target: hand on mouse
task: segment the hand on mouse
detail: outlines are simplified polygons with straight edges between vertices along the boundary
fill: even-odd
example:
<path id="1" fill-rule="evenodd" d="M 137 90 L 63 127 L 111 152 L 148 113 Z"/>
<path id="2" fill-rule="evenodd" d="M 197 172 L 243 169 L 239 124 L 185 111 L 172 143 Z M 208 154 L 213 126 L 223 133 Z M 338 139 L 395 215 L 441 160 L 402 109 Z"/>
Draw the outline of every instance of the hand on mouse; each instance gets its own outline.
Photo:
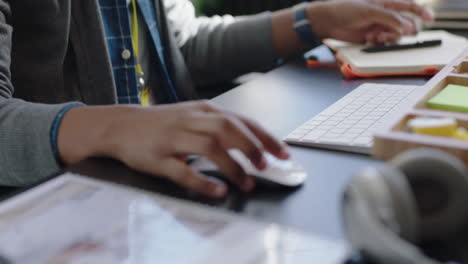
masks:
<path id="1" fill-rule="evenodd" d="M 59 135 L 58 139 L 59 151 L 64 162 L 69 164 L 91 156 L 106 156 L 115 158 L 125 163 L 130 167 L 143 172 L 167 178 L 172 181 L 186 188 L 205 195 L 215 197 L 221 197 L 226 194 L 227 188 L 225 184 L 213 181 L 201 175 L 190 168 L 185 161 L 186 155 L 197 155 L 204 156 L 215 162 L 226 177 L 245 191 L 250 191 L 254 186 L 254 180 L 229 155 L 227 150 L 231 148 L 239 148 L 258 169 L 263 169 L 267 166 L 262 152 L 267 151 L 281 159 L 288 159 L 289 155 L 284 143 L 276 139 L 254 122 L 243 117 L 222 110 L 208 102 L 190 102 L 148 108 L 129 106 L 95 106 L 74 108 L 65 115 L 59 130 Z"/>

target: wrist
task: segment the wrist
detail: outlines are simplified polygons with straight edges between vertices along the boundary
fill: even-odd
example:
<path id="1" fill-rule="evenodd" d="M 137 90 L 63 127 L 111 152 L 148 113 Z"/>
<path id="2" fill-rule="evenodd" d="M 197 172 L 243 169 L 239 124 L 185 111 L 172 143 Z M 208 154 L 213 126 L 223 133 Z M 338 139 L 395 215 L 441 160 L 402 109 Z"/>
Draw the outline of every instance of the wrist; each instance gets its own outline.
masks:
<path id="1" fill-rule="evenodd" d="M 329 37 L 329 34 L 326 23 L 328 23 L 331 19 L 327 19 L 326 11 L 327 13 L 326 5 L 328 4 L 325 2 L 318 2 L 314 3 L 310 3 L 306 8 L 306 14 L 309 21 L 312 32 L 316 35 L 317 38 L 321 40 Z"/>
<path id="2" fill-rule="evenodd" d="M 115 149 L 118 145 L 115 135 L 116 124 L 119 124 L 121 117 L 134 107 L 118 106 L 89 106 L 85 107 L 80 107 L 71 109 L 64 115 L 58 131 L 57 144 L 59 154 L 61 159 L 65 165 L 73 164 L 82 160 L 92 157 L 115 157 L 116 150 Z"/>
<path id="3" fill-rule="evenodd" d="M 312 29 L 311 24 L 311 19 L 307 11 L 309 4 L 301 4 L 294 7 L 293 10 L 294 23 L 293 27 L 296 32 L 297 36 L 300 40 L 304 47 L 311 48 L 315 47 L 321 44 L 321 40 L 315 33 Z"/>

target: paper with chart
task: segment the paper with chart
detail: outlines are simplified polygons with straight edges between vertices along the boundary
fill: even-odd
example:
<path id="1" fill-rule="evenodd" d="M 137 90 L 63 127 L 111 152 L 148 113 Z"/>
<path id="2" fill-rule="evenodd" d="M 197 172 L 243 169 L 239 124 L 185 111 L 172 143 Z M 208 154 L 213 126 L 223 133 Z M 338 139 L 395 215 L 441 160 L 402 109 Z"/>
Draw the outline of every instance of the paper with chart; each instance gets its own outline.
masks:
<path id="1" fill-rule="evenodd" d="M 76 175 L 66 174 L 0 204 L 0 254 L 8 263 L 37 264 L 45 263 L 50 264 L 113 264 L 117 263 L 128 264 L 192 264 L 220 263 L 227 264 L 264 264 L 309 263 L 334 264 L 341 263 L 346 253 L 346 247 L 341 243 L 305 235 L 277 225 L 257 222 L 228 213 L 196 204 L 173 199 L 107 183 L 100 182 Z"/>

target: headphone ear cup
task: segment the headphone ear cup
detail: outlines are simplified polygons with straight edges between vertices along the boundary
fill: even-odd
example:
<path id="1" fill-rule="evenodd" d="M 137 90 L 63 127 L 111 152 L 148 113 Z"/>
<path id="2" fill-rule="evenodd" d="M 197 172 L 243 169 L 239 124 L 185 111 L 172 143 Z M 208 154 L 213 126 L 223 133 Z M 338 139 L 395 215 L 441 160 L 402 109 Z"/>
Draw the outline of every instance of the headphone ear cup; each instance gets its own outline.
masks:
<path id="1" fill-rule="evenodd" d="M 363 170 L 356 175 L 348 185 L 344 194 L 342 202 L 342 214 L 344 227 L 348 238 L 353 248 L 361 251 L 365 257 L 377 263 L 387 264 L 402 263 L 414 264 L 427 263 L 435 263 L 423 255 L 419 249 L 404 239 L 400 238 L 399 233 L 405 233 L 406 238 L 413 239 L 417 233 L 417 215 L 412 215 L 415 211 L 412 201 L 409 185 L 405 185 L 405 176 L 393 168 L 374 168 L 370 167 Z M 400 214 L 399 210 L 408 212 Z M 401 198 L 395 200 L 395 195 Z M 402 221 L 405 217 L 409 218 Z"/>
<path id="2" fill-rule="evenodd" d="M 466 199 L 468 194 L 468 173 L 467 169 L 462 162 L 453 156 L 443 151 L 432 149 L 415 149 L 401 154 L 389 163 L 400 170 L 406 177 L 412 191 L 420 219 L 420 235 L 423 240 L 436 239 L 457 231 L 465 224 L 468 218 L 468 207 L 466 203 Z"/>
<path id="3" fill-rule="evenodd" d="M 392 201 L 394 215 L 398 224 L 393 231 L 405 240 L 412 242 L 416 242 L 419 235 L 419 216 L 417 210 L 416 202 L 414 199 L 412 191 L 405 175 L 395 168 L 388 166 L 381 166 L 379 169 L 387 186 L 391 201 Z"/>

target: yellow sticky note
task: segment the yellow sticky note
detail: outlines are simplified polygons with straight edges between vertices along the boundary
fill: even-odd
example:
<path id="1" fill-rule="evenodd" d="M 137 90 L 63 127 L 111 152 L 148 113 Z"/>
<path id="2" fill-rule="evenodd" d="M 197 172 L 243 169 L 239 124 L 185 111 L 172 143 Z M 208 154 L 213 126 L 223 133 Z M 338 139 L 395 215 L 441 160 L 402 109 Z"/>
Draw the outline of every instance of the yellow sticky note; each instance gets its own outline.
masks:
<path id="1" fill-rule="evenodd" d="M 456 132 L 458 127 L 456 120 L 451 118 L 434 118 L 420 117 L 412 119 L 408 122 L 408 126 L 411 132 L 420 134 L 424 134 L 440 136 L 445 136 L 449 137 L 453 136 Z"/>

